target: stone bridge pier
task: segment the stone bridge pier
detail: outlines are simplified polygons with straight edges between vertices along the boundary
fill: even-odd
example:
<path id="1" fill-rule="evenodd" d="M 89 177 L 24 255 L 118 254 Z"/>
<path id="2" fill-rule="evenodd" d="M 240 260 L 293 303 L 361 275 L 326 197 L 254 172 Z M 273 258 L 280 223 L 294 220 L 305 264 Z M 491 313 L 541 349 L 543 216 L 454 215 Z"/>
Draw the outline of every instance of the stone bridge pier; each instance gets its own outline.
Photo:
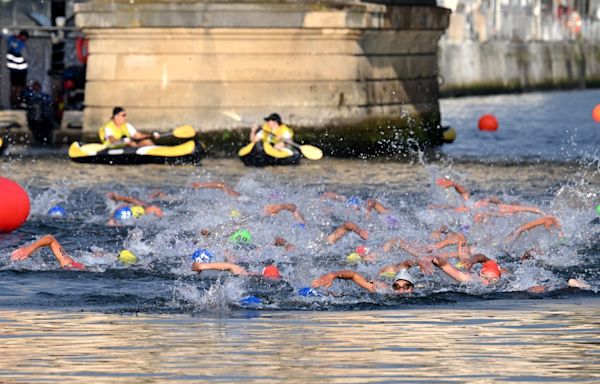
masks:
<path id="1" fill-rule="evenodd" d="M 141 130 L 167 130 L 180 124 L 193 124 L 207 143 L 229 150 L 237 149 L 244 139 L 250 123 L 262 121 L 262 117 L 277 111 L 297 133 L 297 139 L 324 146 L 330 153 L 343 155 L 394 150 L 410 136 L 421 143 L 440 144 L 437 61 L 438 41 L 448 25 L 449 10 L 435 6 L 435 1 L 389 1 L 385 4 L 354 1 L 294 1 L 93 0 L 76 4 L 76 23 L 90 40 L 85 95 L 84 136 L 94 137 L 99 126 L 108 120 L 113 107 L 118 105 L 127 108 L 129 121 Z M 242 122 L 230 117 L 232 113 L 241 116 Z"/>

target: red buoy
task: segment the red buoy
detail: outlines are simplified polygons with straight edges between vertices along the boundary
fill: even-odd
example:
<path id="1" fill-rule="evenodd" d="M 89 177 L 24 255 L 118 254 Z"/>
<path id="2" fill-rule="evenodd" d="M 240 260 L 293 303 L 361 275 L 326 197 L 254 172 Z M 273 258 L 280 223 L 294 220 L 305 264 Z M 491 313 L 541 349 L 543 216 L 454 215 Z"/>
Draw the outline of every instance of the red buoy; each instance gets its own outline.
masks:
<path id="1" fill-rule="evenodd" d="M 490 114 L 486 114 L 481 117 L 478 124 L 479 130 L 484 131 L 495 131 L 497 130 L 499 125 L 497 120 L 495 116 Z"/>
<path id="2" fill-rule="evenodd" d="M 26 220 L 29 214 L 30 208 L 30 201 L 28 196 L 24 189 L 20 185 L 9 179 L 0 177 L 0 232 L 10 232 L 20 227 Z"/>
<path id="3" fill-rule="evenodd" d="M 593 108 L 592 113 L 592 117 L 595 122 L 600 123 L 600 104 L 598 104 Z"/>

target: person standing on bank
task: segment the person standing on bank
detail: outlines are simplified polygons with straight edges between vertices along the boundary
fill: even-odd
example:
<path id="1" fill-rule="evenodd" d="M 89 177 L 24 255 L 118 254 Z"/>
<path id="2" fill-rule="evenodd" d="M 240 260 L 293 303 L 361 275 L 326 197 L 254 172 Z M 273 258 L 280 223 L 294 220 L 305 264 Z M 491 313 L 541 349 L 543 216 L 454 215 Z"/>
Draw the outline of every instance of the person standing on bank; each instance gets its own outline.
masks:
<path id="1" fill-rule="evenodd" d="M 111 120 L 99 129 L 99 136 L 102 143 L 113 148 L 119 148 L 127 146 L 134 147 L 138 147 L 154 145 L 154 143 L 151 138 L 159 138 L 160 136 L 158 132 L 154 132 L 153 134 L 146 134 L 138 132 L 131 124 L 127 123 L 126 119 L 127 115 L 123 107 L 115 107 L 113 110 Z"/>
<path id="2" fill-rule="evenodd" d="M 12 35 L 8 38 L 7 43 L 6 65 L 10 72 L 10 79 L 11 89 L 10 96 L 11 108 L 15 109 L 19 108 L 20 100 L 20 96 L 26 84 L 28 68 L 26 42 L 29 37 L 29 33 L 23 29 L 18 35 Z"/>

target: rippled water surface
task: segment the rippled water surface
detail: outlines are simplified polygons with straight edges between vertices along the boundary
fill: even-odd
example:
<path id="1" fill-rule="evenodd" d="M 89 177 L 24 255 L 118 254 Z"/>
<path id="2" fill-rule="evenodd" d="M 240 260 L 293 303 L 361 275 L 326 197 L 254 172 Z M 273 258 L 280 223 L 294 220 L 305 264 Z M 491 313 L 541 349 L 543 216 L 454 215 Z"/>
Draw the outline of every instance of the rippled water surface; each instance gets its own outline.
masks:
<path id="1" fill-rule="evenodd" d="M 458 129 L 457 142 L 443 147 L 433 163 L 416 154 L 411 162 L 328 159 L 285 168 L 247 169 L 237 159 L 205 159 L 202 166 L 99 166 L 72 163 L 65 159 L 66 153 L 13 148 L 0 159 L 0 174 L 22 183 L 32 200 L 30 219 L 18 231 L 0 236 L 0 354 L 0 381 L 101 382 L 179 381 L 268 382 L 596 382 L 600 379 L 599 354 L 600 219 L 594 208 L 600 203 L 600 165 L 597 155 L 600 127 L 590 124 L 588 107 L 599 91 L 585 91 L 443 100 L 444 119 Z M 401 251 L 383 254 L 373 263 L 349 264 L 345 257 L 361 244 L 377 252 L 384 241 L 397 236 L 420 243 L 431 243 L 430 232 L 443 224 L 464 233 L 473 249 L 498 260 L 508 271 L 497 285 L 457 284 L 439 272 L 427 276 L 413 269 L 418 284 L 412 295 L 371 294 L 341 280 L 315 298 L 297 294 L 319 275 L 336 269 L 352 269 L 374 279 L 380 266 L 410 257 Z M 538 227 L 511 244 L 505 239 L 516 227 L 537 217 L 531 213 L 497 218 L 476 226 L 471 215 L 431 207 L 462 203 L 456 193 L 436 187 L 435 178 L 449 176 L 468 187 L 474 199 L 495 195 L 507 202 L 531 205 L 559 218 L 564 236 Z M 283 279 L 276 282 L 215 272 L 196 274 L 190 270 L 192 252 L 198 248 L 209 248 L 220 262 L 228 251 L 250 270 L 259 272 L 267 262 L 279 265 Z M 48 250 L 40 250 L 26 261 L 10 261 L 10 252 L 46 233 L 54 234 L 71 256 L 89 267 L 82 272 L 60 270 Z M 105 225 L 116 205 L 105 196 L 111 191 L 152 201 L 164 209 L 164 218 L 144 217 L 115 228 Z M 392 210 L 390 214 L 367 216 L 342 202 L 322 201 L 322 191 L 334 191 L 362 202 L 374 197 Z M 265 203 L 295 202 L 306 218 L 307 226 L 301 229 L 287 212 L 270 218 L 263 213 Z M 352 220 L 370 232 L 368 241 L 349 234 L 332 246 L 324 238 L 345 220 Z M 193 181 L 225 181 L 243 195 L 235 199 L 216 190 L 193 190 Z M 473 124 L 483 112 L 497 114 L 502 128 L 495 134 L 477 132 Z M 251 231 L 255 248 L 234 246 L 227 238 L 240 227 Z M 120 264 L 115 257 L 122 248 L 134 251 L 139 261 L 131 267 Z M 290 253 L 271 244 L 276 236 L 283 236 L 298 248 Z M 60 203 L 68 213 L 63 217 L 48 217 L 48 208 Z M 590 289 L 580 290 L 566 286 L 570 277 L 586 281 Z M 541 250 L 534 260 L 520 261 L 520 256 L 532 247 Z M 528 293 L 528 287 L 546 286 L 546 293 Z M 166 195 L 153 200 L 148 196 L 159 189 Z M 208 238 L 199 233 L 204 227 L 212 232 Z M 243 301 L 251 295 L 258 303 Z"/>

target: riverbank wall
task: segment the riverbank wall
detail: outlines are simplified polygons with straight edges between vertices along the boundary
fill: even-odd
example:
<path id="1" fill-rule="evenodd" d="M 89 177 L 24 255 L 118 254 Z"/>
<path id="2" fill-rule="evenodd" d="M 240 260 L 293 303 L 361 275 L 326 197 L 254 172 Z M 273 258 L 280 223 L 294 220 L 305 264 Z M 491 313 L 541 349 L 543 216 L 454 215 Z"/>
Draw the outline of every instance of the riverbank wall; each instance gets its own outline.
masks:
<path id="1" fill-rule="evenodd" d="M 530 91 L 535 90 L 584 88 L 600 86 L 600 43 L 582 40 L 566 41 L 532 41 L 528 42 L 491 40 L 484 42 L 469 41 L 458 44 L 445 41 L 440 43 L 439 57 L 440 83 L 440 92 L 442 96 L 453 96 Z"/>

